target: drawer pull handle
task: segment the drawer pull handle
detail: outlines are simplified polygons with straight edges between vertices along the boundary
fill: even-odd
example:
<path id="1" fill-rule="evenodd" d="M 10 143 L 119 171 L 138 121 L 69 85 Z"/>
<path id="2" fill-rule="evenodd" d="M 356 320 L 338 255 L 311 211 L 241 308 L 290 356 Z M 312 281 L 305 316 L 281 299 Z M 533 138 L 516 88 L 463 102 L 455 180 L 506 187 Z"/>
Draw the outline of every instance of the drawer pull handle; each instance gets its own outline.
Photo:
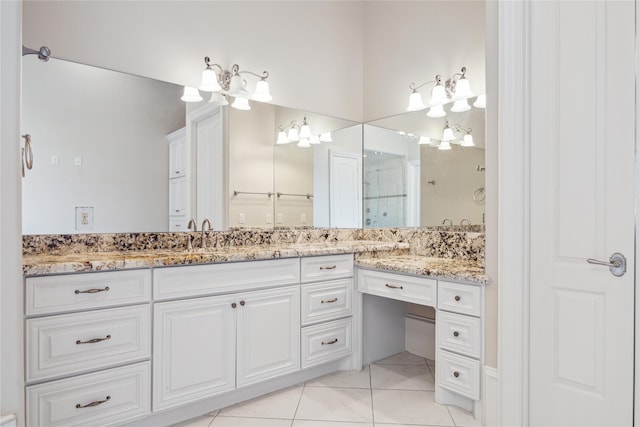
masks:
<path id="1" fill-rule="evenodd" d="M 102 404 L 105 403 L 111 399 L 111 396 L 105 396 L 107 397 L 103 400 L 94 401 L 85 405 L 77 404 L 75 406 L 77 409 L 84 408 L 94 407 Z"/>
<path id="2" fill-rule="evenodd" d="M 386 287 L 394 289 L 403 289 L 403 286 L 393 285 L 386 283 L 388 284 L 385 284 Z"/>
<path id="3" fill-rule="evenodd" d="M 458 371 L 454 371 L 453 373 L 454 377 L 458 378 L 460 374 Z"/>
<path id="4" fill-rule="evenodd" d="M 338 298 L 337 297 L 329 300 L 321 300 L 322 305 L 323 304 L 328 303 L 333 303 L 338 301 Z"/>
<path id="5" fill-rule="evenodd" d="M 459 301 L 461 300 L 461 297 L 457 295 L 454 297 L 454 300 L 458 302 Z"/>
<path id="6" fill-rule="evenodd" d="M 454 337 L 458 337 L 459 336 L 459 332 L 458 331 L 454 331 L 453 334 Z"/>
<path id="7" fill-rule="evenodd" d="M 322 341 L 321 344 L 324 345 L 329 345 L 334 344 L 338 342 L 338 339 L 336 338 L 332 340 L 327 342 Z"/>
<path id="8" fill-rule="evenodd" d="M 336 269 L 337 266 L 336 265 L 333 265 L 329 266 L 322 266 L 321 265 L 320 270 L 331 270 Z"/>
<path id="9" fill-rule="evenodd" d="M 95 288 L 82 291 L 78 290 L 73 291 L 75 292 L 73 293 L 78 294 L 84 293 L 91 294 L 102 292 L 106 292 L 110 290 L 110 289 L 108 286 L 104 288 Z"/>
<path id="10" fill-rule="evenodd" d="M 77 345 L 84 344 L 91 344 L 100 342 L 111 339 L 111 335 L 107 335 L 106 337 L 102 338 L 96 338 L 85 341 L 77 340 L 76 343 Z"/>

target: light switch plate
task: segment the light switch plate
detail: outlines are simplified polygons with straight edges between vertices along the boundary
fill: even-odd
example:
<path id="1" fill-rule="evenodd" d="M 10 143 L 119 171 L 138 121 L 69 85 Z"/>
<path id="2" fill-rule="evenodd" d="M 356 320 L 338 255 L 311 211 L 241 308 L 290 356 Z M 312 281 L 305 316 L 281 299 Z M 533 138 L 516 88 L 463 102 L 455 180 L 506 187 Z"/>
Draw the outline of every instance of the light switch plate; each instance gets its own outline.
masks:
<path id="1" fill-rule="evenodd" d="M 76 230 L 94 230 L 94 207 L 75 207 L 75 225 Z"/>

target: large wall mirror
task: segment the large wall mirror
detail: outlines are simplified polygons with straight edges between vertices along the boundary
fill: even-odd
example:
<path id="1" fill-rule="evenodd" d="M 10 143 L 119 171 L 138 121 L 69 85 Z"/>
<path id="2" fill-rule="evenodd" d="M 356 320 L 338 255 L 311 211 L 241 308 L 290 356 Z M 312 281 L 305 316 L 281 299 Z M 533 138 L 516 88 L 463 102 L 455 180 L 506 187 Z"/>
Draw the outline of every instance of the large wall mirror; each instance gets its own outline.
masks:
<path id="1" fill-rule="evenodd" d="M 448 112 L 446 117 L 436 119 L 427 117 L 424 111 L 410 112 L 369 122 L 364 125 L 364 228 L 454 225 L 484 225 L 484 174 L 485 118 L 484 109 L 473 108 L 469 111 L 458 113 Z M 443 131 L 447 123 L 454 133 L 454 139 L 447 150 L 440 149 Z M 462 146 L 462 140 L 469 131 L 475 146 Z"/>
<path id="2" fill-rule="evenodd" d="M 362 127 L 360 123 L 288 108 L 252 102 L 250 112 L 199 104 L 186 106 L 180 99 L 182 88 L 173 84 L 56 59 L 43 63 L 34 56 L 24 56 L 23 61 L 23 96 L 22 131 L 31 135 L 35 161 L 23 180 L 23 234 L 44 234 L 159 232 L 185 230 L 189 218 L 195 218 L 199 228 L 206 216 L 217 230 L 229 227 L 360 227 L 362 223 Z M 174 159 L 169 147 L 180 138 L 187 139 L 186 162 L 188 189 L 173 198 L 170 188 L 179 187 L 185 174 L 175 176 L 170 164 Z M 326 133 L 322 143 L 301 144 L 297 141 L 276 145 L 279 129 L 301 128 L 305 118 L 315 137 Z M 211 184 L 212 177 L 220 176 L 219 167 L 226 167 L 226 182 Z M 224 219 L 218 218 L 216 207 L 212 203 L 224 204 Z M 174 205 L 182 197 L 186 206 L 180 213 Z M 219 161 L 222 154 L 228 162 Z"/>

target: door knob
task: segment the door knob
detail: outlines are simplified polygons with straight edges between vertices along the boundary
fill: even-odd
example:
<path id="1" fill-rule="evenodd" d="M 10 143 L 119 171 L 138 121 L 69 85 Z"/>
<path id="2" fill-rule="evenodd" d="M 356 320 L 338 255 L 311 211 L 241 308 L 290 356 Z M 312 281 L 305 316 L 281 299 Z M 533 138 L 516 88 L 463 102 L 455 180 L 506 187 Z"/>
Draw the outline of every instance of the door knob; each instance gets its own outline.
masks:
<path id="1" fill-rule="evenodd" d="M 617 277 L 623 276 L 626 271 L 626 260 L 625 256 L 620 253 L 613 253 L 608 262 L 589 258 L 587 261 L 589 264 L 607 266 L 612 274 Z"/>

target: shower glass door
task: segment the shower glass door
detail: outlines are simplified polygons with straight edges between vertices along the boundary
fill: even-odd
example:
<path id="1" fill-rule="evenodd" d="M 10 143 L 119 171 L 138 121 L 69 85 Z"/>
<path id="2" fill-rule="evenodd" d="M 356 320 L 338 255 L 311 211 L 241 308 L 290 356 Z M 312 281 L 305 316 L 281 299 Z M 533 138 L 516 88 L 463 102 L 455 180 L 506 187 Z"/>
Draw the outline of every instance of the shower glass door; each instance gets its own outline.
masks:
<path id="1" fill-rule="evenodd" d="M 401 155 L 365 150 L 365 168 L 364 203 L 365 214 L 364 219 L 366 228 L 406 227 L 407 208 L 406 157 Z"/>

